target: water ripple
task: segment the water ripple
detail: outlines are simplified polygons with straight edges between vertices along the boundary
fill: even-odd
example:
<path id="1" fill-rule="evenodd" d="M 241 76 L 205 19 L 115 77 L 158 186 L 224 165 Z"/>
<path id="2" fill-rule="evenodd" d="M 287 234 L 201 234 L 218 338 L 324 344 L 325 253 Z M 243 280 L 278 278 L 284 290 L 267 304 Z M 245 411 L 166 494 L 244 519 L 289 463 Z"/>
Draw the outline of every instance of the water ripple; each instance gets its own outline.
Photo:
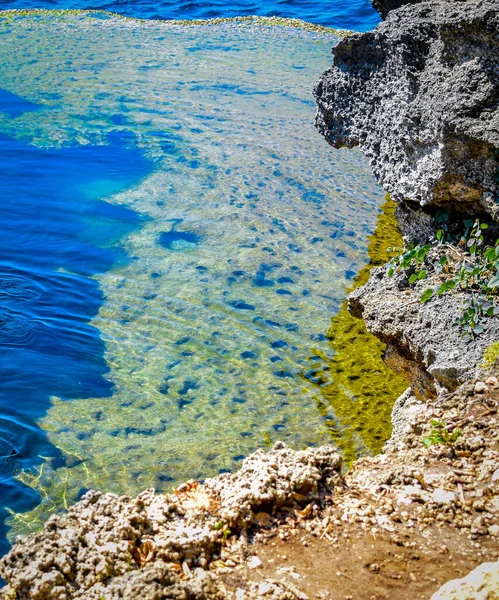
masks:
<path id="1" fill-rule="evenodd" d="M 28 346 L 33 340 L 35 336 L 32 323 L 24 317 L 12 314 L 6 311 L 0 311 L 0 346 Z"/>
<path id="2" fill-rule="evenodd" d="M 229 3 L 224 0 L 199 0 L 195 2 L 188 0 L 43 0 L 3 0 L 1 8 L 87 9 L 105 10 L 131 17 L 147 19 L 197 19 L 224 18 L 250 15 L 295 18 L 325 26 L 364 31 L 374 28 L 380 19 L 368 0 L 352 0 L 347 3 L 337 0 L 325 3 L 318 0 L 256 0 L 250 2 L 243 0 L 233 0 Z"/>
<path id="3" fill-rule="evenodd" d="M 40 297 L 41 293 L 41 289 L 35 284 L 27 278 L 21 276 L 5 275 L 3 273 L 0 277 L 0 298 L 7 297 L 13 298 L 17 301 L 29 301 Z"/>

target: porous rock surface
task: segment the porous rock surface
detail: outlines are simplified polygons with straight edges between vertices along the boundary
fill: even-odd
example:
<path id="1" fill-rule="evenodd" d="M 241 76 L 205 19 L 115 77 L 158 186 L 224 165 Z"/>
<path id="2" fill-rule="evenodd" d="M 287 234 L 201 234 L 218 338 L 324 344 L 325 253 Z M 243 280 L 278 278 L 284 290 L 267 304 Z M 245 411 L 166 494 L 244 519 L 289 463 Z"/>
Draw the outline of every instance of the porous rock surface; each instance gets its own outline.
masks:
<path id="1" fill-rule="evenodd" d="M 386 20 L 371 32 L 348 36 L 333 49 L 334 64 L 321 78 L 314 91 L 318 107 L 316 126 L 330 144 L 336 148 L 358 146 L 367 155 L 376 178 L 396 201 L 405 200 L 423 206 L 438 205 L 473 213 L 486 212 L 496 218 L 497 205 L 493 199 L 499 195 L 498 184 L 494 177 L 499 166 L 493 152 L 499 145 L 499 0 L 463 1 L 442 0 L 406 5 L 390 12 Z"/>
<path id="2" fill-rule="evenodd" d="M 371 0 L 373 7 L 379 12 L 383 19 L 385 19 L 390 11 L 399 8 L 404 5 L 408 3 L 414 4 L 419 2 L 423 0 Z"/>
<path id="3" fill-rule="evenodd" d="M 452 580 L 443 585 L 431 598 L 431 600 L 499 600 L 499 562 L 492 563 L 484 563 L 472 571 L 465 577 L 460 579 Z"/>
<path id="4" fill-rule="evenodd" d="M 182 599 L 222 599 L 231 596 L 209 569 L 210 563 L 218 559 L 228 533 L 244 532 L 262 507 L 272 510 L 277 505 L 300 506 L 300 502 L 309 502 L 340 479 L 341 459 L 332 445 L 295 452 L 282 443 L 277 443 L 269 453 L 258 451 L 243 461 L 241 472 L 205 481 L 205 485 L 188 482 L 169 495 L 155 495 L 154 490 L 146 490 L 134 499 L 90 491 L 65 514 L 52 516 L 42 531 L 22 538 L 0 562 L 0 575 L 8 584 L 0 593 L 2 599 L 66 600 L 77 598 L 92 600 L 177 598 Z M 292 592 L 285 590 L 269 598 L 294 599 Z M 253 598 L 250 590 L 245 598 Z"/>
<path id="5" fill-rule="evenodd" d="M 439 281 L 430 277 L 412 286 L 403 272 L 397 273 L 391 278 L 386 275 L 387 266 L 374 269 L 367 284 L 353 292 L 348 299 L 350 311 L 356 316 L 365 320 L 366 328 L 389 346 L 388 363 L 398 370 L 405 371 L 412 383 L 412 391 L 421 399 L 433 396 L 442 388 L 453 390 L 473 376 L 482 360 L 485 349 L 499 338 L 499 317 L 484 319 L 484 332 L 475 338 L 463 337 L 463 331 L 454 323 L 461 314 L 466 295 L 458 292 L 433 298 L 424 305 L 419 299 L 426 288 L 436 287 Z M 396 356 L 391 358 L 391 351 Z"/>

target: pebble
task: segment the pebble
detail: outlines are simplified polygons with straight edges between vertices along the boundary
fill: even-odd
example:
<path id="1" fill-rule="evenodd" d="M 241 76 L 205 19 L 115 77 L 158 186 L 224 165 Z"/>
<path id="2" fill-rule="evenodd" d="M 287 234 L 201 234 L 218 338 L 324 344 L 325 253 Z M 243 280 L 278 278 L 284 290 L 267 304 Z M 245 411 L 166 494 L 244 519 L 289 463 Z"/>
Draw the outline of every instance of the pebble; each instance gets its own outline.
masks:
<path id="1" fill-rule="evenodd" d="M 486 383 L 482 381 L 477 381 L 474 388 L 475 393 L 483 393 L 487 391 L 488 391 L 488 387 Z"/>
<path id="2" fill-rule="evenodd" d="M 262 566 L 262 562 L 258 556 L 255 555 L 250 557 L 247 560 L 247 564 L 248 568 L 253 569 L 254 569 L 258 568 Z"/>
<path id="3" fill-rule="evenodd" d="M 259 585 L 258 592 L 259 596 L 263 596 L 272 593 L 274 590 L 274 586 L 271 584 L 264 582 Z"/>
<path id="4" fill-rule="evenodd" d="M 432 495 L 432 499 L 435 503 L 439 504 L 443 504 L 453 502 L 455 499 L 455 492 L 447 491 L 442 488 L 438 488 L 433 491 Z"/>

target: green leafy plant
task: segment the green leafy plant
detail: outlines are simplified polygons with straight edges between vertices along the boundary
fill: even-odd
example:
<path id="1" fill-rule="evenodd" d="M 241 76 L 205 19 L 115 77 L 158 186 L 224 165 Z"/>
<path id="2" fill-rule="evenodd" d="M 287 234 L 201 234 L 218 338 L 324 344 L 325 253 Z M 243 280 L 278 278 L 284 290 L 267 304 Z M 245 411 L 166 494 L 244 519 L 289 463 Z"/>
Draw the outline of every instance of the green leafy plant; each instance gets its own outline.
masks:
<path id="1" fill-rule="evenodd" d="M 214 525 L 214 529 L 217 531 L 221 531 L 223 538 L 223 542 L 226 543 L 228 538 L 231 534 L 232 533 L 229 527 L 223 523 L 224 522 L 220 520 Z"/>
<path id="2" fill-rule="evenodd" d="M 393 258 L 388 269 L 388 274 L 391 278 L 395 272 L 395 269 L 412 269 L 413 273 L 409 277 L 409 283 L 413 283 L 426 277 L 427 271 L 423 268 L 425 263 L 425 259 L 428 253 L 431 249 L 431 245 L 429 244 L 422 246 L 418 245 L 416 246 L 412 245 L 400 255 Z"/>
<path id="3" fill-rule="evenodd" d="M 478 219 L 464 221 L 464 228 L 458 236 L 452 234 L 449 225 L 449 214 L 440 211 L 435 218 L 440 227 L 436 234 L 436 238 L 431 244 L 411 246 L 400 255 L 394 258 L 389 265 L 387 273 L 390 278 L 397 272 L 405 271 L 410 285 L 414 285 L 421 280 L 427 278 L 428 274 L 439 274 L 442 281 L 437 287 L 424 290 L 420 297 L 422 303 L 428 302 L 435 296 L 442 296 L 455 290 L 466 291 L 468 296 L 460 315 L 454 323 L 462 329 L 463 335 L 472 337 L 484 332 L 484 319 L 499 315 L 499 239 L 492 245 L 486 245 L 484 235 L 489 226 Z"/>
<path id="4" fill-rule="evenodd" d="M 422 443 L 428 448 L 434 445 L 442 444 L 443 445 L 453 446 L 456 440 L 462 435 L 462 431 L 459 429 L 455 429 L 451 434 L 446 430 L 444 424 L 436 420 L 432 420 L 431 423 L 432 428 L 430 435 L 422 439 Z"/>

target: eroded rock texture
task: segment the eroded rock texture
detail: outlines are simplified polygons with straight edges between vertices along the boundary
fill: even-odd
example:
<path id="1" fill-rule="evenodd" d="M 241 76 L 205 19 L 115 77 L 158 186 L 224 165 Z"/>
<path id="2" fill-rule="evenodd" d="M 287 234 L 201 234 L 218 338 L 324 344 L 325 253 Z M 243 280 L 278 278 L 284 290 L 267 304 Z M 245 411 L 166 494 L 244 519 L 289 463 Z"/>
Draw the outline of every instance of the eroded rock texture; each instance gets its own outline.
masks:
<path id="1" fill-rule="evenodd" d="M 395 200 L 407 200 L 423 206 L 440 205 L 473 213 L 487 212 L 495 217 L 499 192 L 495 175 L 499 166 L 493 151 L 499 146 L 499 0 L 466 1 L 446 1 L 409 4 L 391 12 L 384 23 L 371 32 L 353 35 L 341 41 L 333 50 L 334 64 L 322 77 L 314 91 L 318 107 L 316 126 L 334 148 L 359 146 L 368 157 L 375 176 Z"/>
<path id="2" fill-rule="evenodd" d="M 383 19 L 385 19 L 390 11 L 399 8 L 404 5 L 408 3 L 414 4 L 419 2 L 422 0 L 371 0 L 373 7 L 379 12 Z M 460 1 L 456 0 L 454 1 Z"/>
<path id="3" fill-rule="evenodd" d="M 87 600 L 138 600 L 155 600 L 161 598 L 220 600 L 234 597 L 209 568 L 211 563 L 220 557 L 227 534 L 245 532 L 259 511 L 281 506 L 295 506 L 315 500 L 341 480 L 341 458 L 332 446 L 295 452 L 282 443 L 276 443 L 271 452 L 258 451 L 245 459 L 238 473 L 207 480 L 204 485 L 192 481 L 182 485 L 172 495 L 155 495 L 154 490 L 146 490 L 135 498 L 90 491 L 65 514 L 51 517 L 42 531 L 19 540 L 10 553 L 0 560 L 0 575 L 8 584 L 0 592 L 1 599 L 66 600 L 81 598 Z M 297 597 L 288 591 L 280 595 L 268 596 L 277 600 L 291 600 Z M 249 590 L 247 599 L 260 597 Z"/>
<path id="4" fill-rule="evenodd" d="M 440 588 L 431 598 L 431 600 L 493 600 L 499 598 L 499 562 L 491 563 L 484 563 L 472 571 L 465 577 L 461 579 L 452 580 Z"/>
<path id="5" fill-rule="evenodd" d="M 461 292 L 433 298 L 428 304 L 421 304 L 420 297 L 426 288 L 438 285 L 437 276 L 431 276 L 412 287 L 404 273 L 397 273 L 391 278 L 386 276 L 386 266 L 374 270 L 367 284 L 353 292 L 349 297 L 349 309 L 356 316 L 364 319 L 368 330 L 388 345 L 386 360 L 390 366 L 408 375 L 414 395 L 422 400 L 434 396 L 443 388 L 453 390 L 474 375 L 487 347 L 499 339 L 499 318 L 495 317 L 484 321 L 484 333 L 473 338 L 463 337 L 463 331 L 455 323 L 462 311 L 466 296 Z"/>

